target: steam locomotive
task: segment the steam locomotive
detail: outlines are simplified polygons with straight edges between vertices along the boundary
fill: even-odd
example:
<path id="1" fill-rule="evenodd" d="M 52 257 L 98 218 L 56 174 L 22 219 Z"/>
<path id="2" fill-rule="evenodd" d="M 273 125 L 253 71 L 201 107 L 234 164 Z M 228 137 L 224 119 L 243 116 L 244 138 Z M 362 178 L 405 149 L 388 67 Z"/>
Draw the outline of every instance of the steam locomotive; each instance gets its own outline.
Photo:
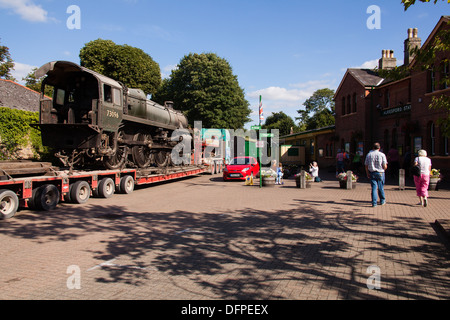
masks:
<path id="1" fill-rule="evenodd" d="M 132 166 L 140 168 L 147 168 L 152 166 L 165 167 L 172 164 L 171 153 L 181 141 L 188 144 L 193 134 L 188 128 L 188 120 L 180 111 L 174 110 L 172 102 L 167 102 L 162 106 L 148 99 L 142 90 L 129 88 L 119 82 L 71 62 L 63 61 L 54 61 L 44 65 L 35 72 L 37 78 L 47 75 L 43 82 L 40 103 L 40 114 L 39 125 L 44 145 L 53 148 L 64 166 L 72 168 L 77 167 L 83 168 L 94 163 L 111 170 Z M 53 88 L 53 100 L 46 97 L 43 92 L 47 85 Z"/>

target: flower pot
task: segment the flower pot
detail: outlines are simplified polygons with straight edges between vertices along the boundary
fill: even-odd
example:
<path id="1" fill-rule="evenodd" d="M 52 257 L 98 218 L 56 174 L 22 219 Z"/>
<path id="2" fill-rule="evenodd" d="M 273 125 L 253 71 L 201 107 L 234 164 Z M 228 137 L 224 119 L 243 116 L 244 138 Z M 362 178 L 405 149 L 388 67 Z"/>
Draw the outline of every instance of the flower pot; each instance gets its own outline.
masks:
<path id="1" fill-rule="evenodd" d="M 271 187 L 275 186 L 275 181 L 276 181 L 275 177 L 263 177 L 262 184 L 264 186 Z"/>
<path id="2" fill-rule="evenodd" d="M 347 181 L 345 180 L 341 180 L 339 181 L 340 187 L 340 188 L 345 189 L 347 189 Z M 352 181 L 352 189 L 356 189 L 356 185 L 357 181 Z"/>
<path id="3" fill-rule="evenodd" d="M 430 180 L 429 186 L 429 190 L 433 191 L 437 190 L 437 185 L 440 180 L 440 178 L 435 178 L 431 177 Z"/>

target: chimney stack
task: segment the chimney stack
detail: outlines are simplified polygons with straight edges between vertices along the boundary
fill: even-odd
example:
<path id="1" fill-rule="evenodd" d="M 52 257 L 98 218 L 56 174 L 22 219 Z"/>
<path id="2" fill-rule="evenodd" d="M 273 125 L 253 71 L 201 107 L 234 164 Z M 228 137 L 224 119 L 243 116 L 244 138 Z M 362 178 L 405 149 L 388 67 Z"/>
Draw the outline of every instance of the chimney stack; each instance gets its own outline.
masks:
<path id="1" fill-rule="evenodd" d="M 418 36 L 418 30 L 417 28 L 411 29 L 413 28 L 409 28 L 408 31 L 408 38 L 405 40 L 404 45 L 405 50 L 404 53 L 404 65 L 408 65 L 411 63 L 415 56 L 411 51 L 415 49 L 420 49 L 421 47 L 421 40 Z"/>
<path id="2" fill-rule="evenodd" d="M 392 50 L 382 50 L 382 57 L 379 61 L 379 69 L 382 70 L 390 70 L 394 69 L 397 65 L 397 60 L 394 56 L 394 51 Z"/>

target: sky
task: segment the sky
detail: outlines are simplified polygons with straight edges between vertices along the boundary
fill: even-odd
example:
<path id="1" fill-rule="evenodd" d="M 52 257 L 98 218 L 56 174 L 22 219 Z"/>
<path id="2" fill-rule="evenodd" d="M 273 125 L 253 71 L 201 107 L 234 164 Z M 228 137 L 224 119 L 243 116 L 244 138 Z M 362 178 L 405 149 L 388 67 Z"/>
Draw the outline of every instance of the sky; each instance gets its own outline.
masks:
<path id="1" fill-rule="evenodd" d="M 33 67 L 39 67 L 50 61 L 63 60 L 80 63 L 79 53 L 86 43 L 100 38 L 140 48 L 152 57 L 160 66 L 162 76 L 167 77 L 185 55 L 192 53 L 214 53 L 229 62 L 250 104 L 252 121 L 246 127 L 258 124 L 259 95 L 262 97 L 265 118 L 275 112 L 283 112 L 295 119 L 304 102 L 317 90 L 324 88 L 337 89 L 348 68 L 373 68 L 377 66 L 383 49 L 393 50 L 399 66 L 403 64 L 404 46 L 408 28 L 418 28 L 422 44 L 427 39 L 442 15 L 450 15 L 450 4 L 440 0 L 438 4 L 418 2 L 405 12 L 400 0 L 325 0 L 319 1 L 283 0 L 88 0 L 0 0 L 0 45 L 7 46 L 16 65 L 13 75 L 19 81 L 28 74 Z"/>

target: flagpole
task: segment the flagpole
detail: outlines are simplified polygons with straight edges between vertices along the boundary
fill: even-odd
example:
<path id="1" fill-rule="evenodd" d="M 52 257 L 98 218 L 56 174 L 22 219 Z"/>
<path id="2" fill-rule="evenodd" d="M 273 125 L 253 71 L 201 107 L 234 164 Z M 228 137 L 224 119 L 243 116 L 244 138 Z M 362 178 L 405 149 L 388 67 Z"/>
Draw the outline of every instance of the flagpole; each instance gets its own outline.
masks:
<path id="1" fill-rule="evenodd" d="M 261 154 L 262 151 L 259 145 L 257 149 L 258 151 L 258 155 L 259 159 L 258 159 L 260 167 L 260 174 L 259 172 L 260 178 L 260 188 L 262 188 L 262 178 L 263 180 L 262 173 Z M 259 125 L 261 129 L 262 121 L 262 114 L 263 116 L 262 109 L 262 95 L 260 95 L 259 112 Z M 259 144 L 260 138 L 260 130 L 258 130 L 257 135 L 257 140 Z"/>

